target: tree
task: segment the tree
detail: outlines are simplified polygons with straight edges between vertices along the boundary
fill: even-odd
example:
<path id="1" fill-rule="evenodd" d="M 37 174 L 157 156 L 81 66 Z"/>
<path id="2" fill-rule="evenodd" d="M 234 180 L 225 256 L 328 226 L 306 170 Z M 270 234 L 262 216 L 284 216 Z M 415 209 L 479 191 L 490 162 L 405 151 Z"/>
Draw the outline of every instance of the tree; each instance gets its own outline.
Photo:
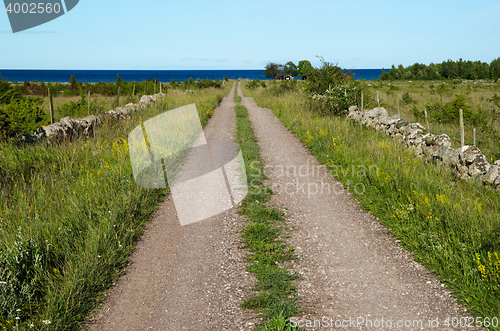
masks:
<path id="1" fill-rule="evenodd" d="M 298 63 L 298 76 L 303 77 L 301 78 L 306 79 L 310 72 L 314 69 L 309 60 L 303 60 Z"/>
<path id="2" fill-rule="evenodd" d="M 335 87 L 345 82 L 345 75 L 342 69 L 336 65 L 328 62 L 322 58 L 320 58 L 322 65 L 321 67 L 317 69 L 311 68 L 306 72 L 307 76 L 308 84 L 307 83 L 308 92 L 315 94 L 323 94 L 327 90 Z"/>
<path id="3" fill-rule="evenodd" d="M 286 63 L 284 67 L 284 74 L 287 75 L 294 76 L 298 76 L 298 69 L 296 65 L 291 61 L 290 61 Z"/>
<path id="4" fill-rule="evenodd" d="M 388 73 L 390 72 L 386 72 L 384 68 L 382 68 L 381 74 L 379 78 L 379 80 L 390 80 L 394 78 Z"/>
<path id="5" fill-rule="evenodd" d="M 458 64 L 450 59 L 449 60 L 445 62 L 443 61 L 441 65 L 441 75 L 443 78 L 452 79 L 457 78 L 459 74 L 458 65 Z"/>
<path id="6" fill-rule="evenodd" d="M 76 78 L 73 74 L 71 74 L 70 79 L 70 88 L 72 91 L 76 91 L 77 87 L 77 83 Z"/>
<path id="7" fill-rule="evenodd" d="M 491 78 L 494 79 L 500 79 L 500 57 L 491 62 L 490 65 L 490 70 Z"/>
<path id="8" fill-rule="evenodd" d="M 11 88 L 10 83 L 9 85 L 8 81 L 3 80 L 0 75 L 0 100 L 4 94 L 8 92 Z"/>
<path id="9" fill-rule="evenodd" d="M 264 76 L 269 78 L 273 77 L 279 77 L 281 74 L 283 70 L 283 65 L 272 62 L 270 62 L 266 64 L 264 71 Z"/>

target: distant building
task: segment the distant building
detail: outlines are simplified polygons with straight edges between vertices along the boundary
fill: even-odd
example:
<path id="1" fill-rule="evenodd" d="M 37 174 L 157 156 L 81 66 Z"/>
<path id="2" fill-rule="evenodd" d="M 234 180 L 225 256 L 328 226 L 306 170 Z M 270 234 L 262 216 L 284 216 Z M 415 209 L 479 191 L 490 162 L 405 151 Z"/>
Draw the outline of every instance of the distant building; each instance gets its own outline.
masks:
<path id="1" fill-rule="evenodd" d="M 287 75 L 281 74 L 280 76 L 275 78 L 277 80 L 294 80 L 293 76 L 289 75 Z"/>

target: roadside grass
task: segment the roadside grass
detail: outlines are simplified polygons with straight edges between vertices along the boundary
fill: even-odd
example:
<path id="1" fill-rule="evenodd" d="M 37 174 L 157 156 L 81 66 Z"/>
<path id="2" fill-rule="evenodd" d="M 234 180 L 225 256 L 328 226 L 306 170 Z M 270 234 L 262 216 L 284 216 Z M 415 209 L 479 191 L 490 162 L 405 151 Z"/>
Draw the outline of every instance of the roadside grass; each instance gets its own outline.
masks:
<path id="1" fill-rule="evenodd" d="M 260 155 L 260 149 L 245 107 L 238 104 L 235 109 L 236 113 L 237 137 L 245 161 L 249 188 L 249 192 L 242 203 L 239 213 L 246 216 L 247 224 L 242 230 L 243 248 L 252 253 L 248 258 L 248 271 L 254 274 L 257 280 L 254 289 L 257 293 L 244 301 L 242 307 L 255 310 L 263 319 L 257 327 L 262 330 L 298 330 L 289 325 L 289 319 L 300 312 L 299 298 L 293 281 L 299 276 L 287 270 L 287 263 L 297 258 L 293 251 L 293 247 L 287 246 L 281 238 L 286 234 L 287 228 L 286 221 L 282 213 L 269 204 L 272 192 L 265 186 L 266 177 L 264 173 L 264 165 Z"/>
<path id="2" fill-rule="evenodd" d="M 368 81 L 364 82 L 373 97 L 378 91 L 381 104 L 388 110 L 390 115 L 401 113 L 401 117 L 411 122 L 419 122 L 426 126 L 423 116 L 424 106 L 430 114 L 435 103 L 442 104 L 453 101 L 458 94 L 470 99 L 468 103 L 473 111 L 481 110 L 484 115 L 484 122 L 476 125 L 465 122 L 465 144 L 473 145 L 473 129 L 476 128 L 476 144 L 487 157 L 490 163 L 500 158 L 500 83 L 488 82 L 467 82 L 462 84 L 462 80 L 453 80 L 449 81 L 396 81 L 392 82 L 382 81 Z M 453 141 L 453 148 L 460 147 L 460 131 L 458 119 L 455 123 L 442 123 L 432 120 L 429 121 L 430 131 L 434 134 L 447 133 Z M 414 108 L 423 114 L 417 117 L 414 113 Z M 364 106 L 376 107 L 376 101 Z M 403 99 L 403 95 L 407 93 L 406 103 Z"/>
<path id="3" fill-rule="evenodd" d="M 221 102 L 223 93 L 229 93 L 228 86 L 223 89 L 209 89 L 187 93 L 171 93 L 164 99 L 144 110 L 133 113 L 130 119 L 118 122 L 106 121 L 96 131 L 95 139 L 83 138 L 51 145 L 43 144 L 21 147 L 6 143 L 0 145 L 0 329 L 77 330 L 82 328 L 88 315 L 105 297 L 103 292 L 115 282 L 127 263 L 128 257 L 134 250 L 134 244 L 140 237 L 157 206 L 169 190 L 142 188 L 135 184 L 128 152 L 127 138 L 130 131 L 142 122 L 163 112 L 187 104 L 196 103 L 202 124 L 206 124 L 213 111 Z"/>
<path id="4" fill-rule="evenodd" d="M 379 219 L 401 243 L 404 249 L 412 251 L 415 259 L 437 275 L 459 301 L 469 307 L 475 316 L 491 319 L 500 315 L 500 305 L 500 193 L 477 183 L 455 180 L 451 170 L 441 165 L 434 165 L 417 158 L 399 141 L 342 118 L 321 115 L 309 109 L 308 105 L 302 93 L 291 93 L 278 97 L 270 95 L 260 87 L 254 90 L 246 90 L 260 106 L 270 108 L 286 127 L 298 137 L 327 169 L 347 188 L 363 207 Z"/>
<path id="5" fill-rule="evenodd" d="M 61 112 L 61 108 L 72 102 L 76 106 L 81 100 L 81 96 L 59 96 L 53 97 L 54 117 L 56 122 L 65 116 L 69 116 L 73 118 L 79 118 L 87 115 L 87 101 L 85 101 L 85 110 L 84 114 L 68 114 Z M 90 99 L 91 103 L 90 115 L 95 115 L 115 108 L 116 104 L 116 96 L 112 97 L 97 95 L 91 95 Z M 136 103 L 140 100 L 140 96 L 131 96 L 121 95 L 119 101 L 119 106 L 121 107 L 131 102 Z M 49 97 L 43 97 L 44 102 L 43 106 L 46 113 L 50 116 Z M 88 96 L 85 96 L 85 100 L 87 100 Z"/>

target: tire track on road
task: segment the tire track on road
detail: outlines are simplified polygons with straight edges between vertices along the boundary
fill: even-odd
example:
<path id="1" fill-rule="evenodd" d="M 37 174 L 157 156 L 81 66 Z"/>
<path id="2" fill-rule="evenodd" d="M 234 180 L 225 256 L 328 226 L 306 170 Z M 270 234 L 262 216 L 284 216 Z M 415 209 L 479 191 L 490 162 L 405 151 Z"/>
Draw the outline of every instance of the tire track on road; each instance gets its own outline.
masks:
<path id="1" fill-rule="evenodd" d="M 173 201 L 170 194 L 159 207 L 131 259 L 130 265 L 110 293 L 105 303 L 89 323 L 88 330 L 242 330 L 249 329 L 245 320 L 249 319 L 240 308 L 243 299 L 250 291 L 255 279 L 246 271 L 243 251 L 239 249 L 240 239 L 241 218 L 234 208 L 206 220 L 181 227 L 178 221 Z M 234 83 L 231 91 L 214 113 L 204 130 L 207 141 L 233 141 L 235 128 L 234 99 Z"/>

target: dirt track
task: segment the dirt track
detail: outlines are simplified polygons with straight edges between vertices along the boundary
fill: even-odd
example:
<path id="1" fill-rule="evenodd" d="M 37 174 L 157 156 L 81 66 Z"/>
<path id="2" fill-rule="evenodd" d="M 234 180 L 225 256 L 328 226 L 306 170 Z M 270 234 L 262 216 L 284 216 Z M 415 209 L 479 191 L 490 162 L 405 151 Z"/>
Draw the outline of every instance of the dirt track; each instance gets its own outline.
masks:
<path id="1" fill-rule="evenodd" d="M 297 285 L 305 307 L 317 314 L 301 316 L 300 320 L 328 318 L 329 323 L 339 321 L 336 329 L 377 330 L 388 330 L 387 321 L 391 321 L 394 330 L 447 330 L 442 324 L 447 317 L 459 317 L 464 310 L 451 298 L 438 281 L 419 264 L 414 262 L 410 254 L 402 250 L 371 215 L 363 211 L 339 183 L 318 167 L 318 163 L 292 134 L 288 132 L 270 110 L 257 107 L 253 99 L 243 97 L 242 104 L 248 109 L 268 171 L 269 185 L 278 193 L 272 198 L 275 204 L 286 209 L 294 229 L 289 240 L 302 260 L 294 267 L 302 276 Z M 255 280 L 245 270 L 244 253 L 238 249 L 241 220 L 234 209 L 205 221 L 182 227 L 178 224 L 173 203 L 168 197 L 159 209 L 132 259 L 132 264 L 111 293 L 102 310 L 96 316 L 89 330 L 234 330 L 249 329 L 251 316 L 240 310 L 239 306 Z M 233 89 L 204 129 L 208 140 L 232 140 L 234 128 Z M 398 321 L 414 323 L 409 327 L 395 327 Z M 429 327 L 429 320 L 440 322 L 437 328 Z M 359 322 L 364 321 L 355 328 L 349 319 Z M 380 325 L 383 317 L 385 327 L 376 327 L 377 320 Z M 292 170 L 283 176 L 282 169 Z"/>
<path id="2" fill-rule="evenodd" d="M 254 281 L 252 276 L 245 271 L 244 252 L 238 248 L 241 219 L 233 209 L 204 221 L 181 227 L 178 221 L 173 200 L 169 196 L 160 206 L 131 260 L 131 264 L 116 286 L 111 290 L 107 301 L 88 326 L 90 330 L 232 330 L 249 329 L 240 306 L 243 297 L 249 294 Z M 233 93 L 235 86 L 214 113 L 204 130 L 207 141 L 233 141 L 235 122 Z"/>

